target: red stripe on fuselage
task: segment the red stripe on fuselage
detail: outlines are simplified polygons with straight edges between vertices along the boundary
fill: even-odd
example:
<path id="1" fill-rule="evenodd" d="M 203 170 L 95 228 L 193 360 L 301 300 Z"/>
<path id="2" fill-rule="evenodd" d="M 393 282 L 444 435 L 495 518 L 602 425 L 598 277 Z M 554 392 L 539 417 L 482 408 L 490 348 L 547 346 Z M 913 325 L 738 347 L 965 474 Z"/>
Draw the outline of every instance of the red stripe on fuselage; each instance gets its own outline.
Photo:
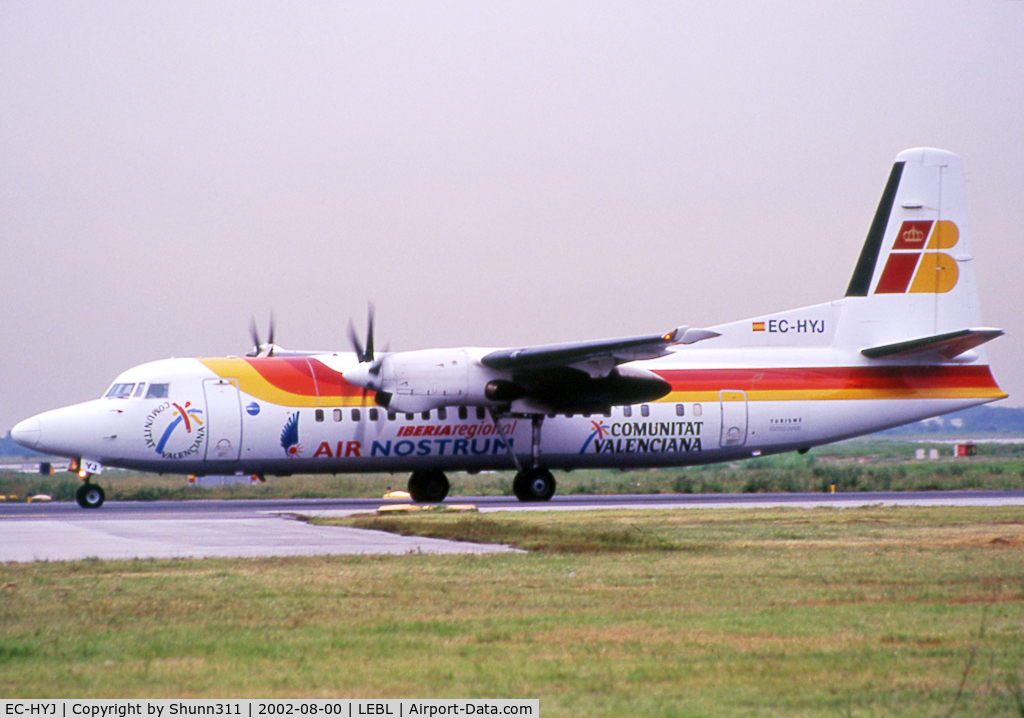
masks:
<path id="1" fill-rule="evenodd" d="M 998 388 L 988 366 L 885 366 L 881 367 L 833 367 L 663 370 L 656 373 L 670 383 L 673 391 L 716 391 L 723 388 L 749 391 L 778 391 L 815 390 L 826 391 L 859 390 L 973 388 Z"/>

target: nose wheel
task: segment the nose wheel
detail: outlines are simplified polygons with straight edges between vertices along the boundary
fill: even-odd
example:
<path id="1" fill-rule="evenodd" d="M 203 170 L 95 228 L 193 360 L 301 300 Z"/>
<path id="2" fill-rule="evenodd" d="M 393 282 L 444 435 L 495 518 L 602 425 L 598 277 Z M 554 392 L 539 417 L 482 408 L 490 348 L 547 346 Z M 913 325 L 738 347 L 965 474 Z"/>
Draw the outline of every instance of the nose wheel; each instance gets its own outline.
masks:
<path id="1" fill-rule="evenodd" d="M 105 498 L 105 494 L 102 488 L 97 484 L 87 481 L 76 491 L 76 501 L 81 508 L 88 509 L 98 509 L 104 502 Z"/>

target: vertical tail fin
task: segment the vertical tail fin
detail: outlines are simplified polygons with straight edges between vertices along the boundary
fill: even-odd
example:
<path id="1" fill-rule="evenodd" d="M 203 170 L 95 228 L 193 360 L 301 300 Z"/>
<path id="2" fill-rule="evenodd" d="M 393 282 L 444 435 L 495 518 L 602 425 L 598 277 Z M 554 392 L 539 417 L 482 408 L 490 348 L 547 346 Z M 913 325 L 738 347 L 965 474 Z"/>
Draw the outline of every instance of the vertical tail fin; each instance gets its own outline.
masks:
<path id="1" fill-rule="evenodd" d="M 897 155 L 844 298 L 830 302 L 762 316 L 710 328 L 722 337 L 713 344 L 719 348 L 826 348 L 837 353 L 843 363 L 906 365 L 973 364 L 980 369 L 987 361 L 981 345 L 1003 334 L 1001 330 L 981 326 L 980 312 L 966 208 L 963 168 L 959 156 L 936 148 L 909 149 Z M 1005 397 L 988 375 L 992 387 L 985 400 Z"/>
<path id="2" fill-rule="evenodd" d="M 864 338 L 874 345 L 894 343 L 916 338 L 942 335 L 978 327 L 981 321 L 970 236 L 967 220 L 962 162 L 956 154 L 937 149 L 920 148 L 903 151 L 897 156 L 846 294 L 849 303 L 860 304 L 856 315 L 871 329 Z"/>

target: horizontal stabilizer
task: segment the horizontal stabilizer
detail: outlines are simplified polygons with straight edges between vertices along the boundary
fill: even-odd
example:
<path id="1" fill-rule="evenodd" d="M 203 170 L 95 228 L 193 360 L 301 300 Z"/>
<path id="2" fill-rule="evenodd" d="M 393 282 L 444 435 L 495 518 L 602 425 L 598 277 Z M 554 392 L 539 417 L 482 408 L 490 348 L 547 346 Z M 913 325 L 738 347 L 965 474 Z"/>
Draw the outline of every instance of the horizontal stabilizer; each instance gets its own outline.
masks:
<path id="1" fill-rule="evenodd" d="M 1003 334 L 1002 330 L 990 328 L 977 328 L 975 329 L 965 329 L 953 332 L 868 348 L 861 350 L 861 354 L 871 359 L 897 357 L 905 357 L 931 353 L 939 355 L 948 361 Z"/>

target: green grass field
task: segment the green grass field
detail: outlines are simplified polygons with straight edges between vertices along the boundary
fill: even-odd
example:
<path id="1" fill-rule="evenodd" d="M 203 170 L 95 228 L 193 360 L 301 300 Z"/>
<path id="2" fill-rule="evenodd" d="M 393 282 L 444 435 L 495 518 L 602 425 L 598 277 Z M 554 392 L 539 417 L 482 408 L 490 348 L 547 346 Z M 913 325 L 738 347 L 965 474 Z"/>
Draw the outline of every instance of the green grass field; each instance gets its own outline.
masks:
<path id="1" fill-rule="evenodd" d="M 345 519 L 348 524 L 517 544 L 527 553 L 475 556 L 322 557 L 248 560 L 84 562 L 0 566 L 0 695 L 7 697 L 538 697 L 543 716 L 1024 716 L 1024 508 L 880 508 L 820 509 L 540 512 Z"/>

